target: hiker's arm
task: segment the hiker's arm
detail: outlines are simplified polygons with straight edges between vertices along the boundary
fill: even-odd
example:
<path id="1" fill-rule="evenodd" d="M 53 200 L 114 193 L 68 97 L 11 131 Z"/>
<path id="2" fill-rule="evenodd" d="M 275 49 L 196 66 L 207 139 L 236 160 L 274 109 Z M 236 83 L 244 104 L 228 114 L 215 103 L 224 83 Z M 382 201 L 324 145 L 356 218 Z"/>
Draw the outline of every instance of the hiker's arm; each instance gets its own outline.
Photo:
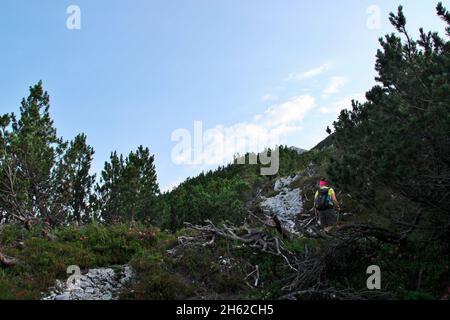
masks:
<path id="1" fill-rule="evenodd" d="M 332 194 L 332 200 L 336 209 L 339 210 L 340 210 L 340 206 L 338 201 L 334 192 Z"/>

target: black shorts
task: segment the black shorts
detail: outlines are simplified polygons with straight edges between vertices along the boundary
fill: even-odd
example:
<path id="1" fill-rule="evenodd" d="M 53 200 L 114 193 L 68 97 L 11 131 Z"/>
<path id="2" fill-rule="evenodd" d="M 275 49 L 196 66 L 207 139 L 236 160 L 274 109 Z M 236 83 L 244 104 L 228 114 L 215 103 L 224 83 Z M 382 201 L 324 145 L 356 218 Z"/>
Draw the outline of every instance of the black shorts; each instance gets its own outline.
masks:
<path id="1" fill-rule="evenodd" d="M 320 221 L 321 226 L 325 228 L 333 225 L 336 224 L 337 220 L 335 210 L 333 209 L 327 209 L 329 210 L 319 211 L 318 210 L 318 214 Z"/>

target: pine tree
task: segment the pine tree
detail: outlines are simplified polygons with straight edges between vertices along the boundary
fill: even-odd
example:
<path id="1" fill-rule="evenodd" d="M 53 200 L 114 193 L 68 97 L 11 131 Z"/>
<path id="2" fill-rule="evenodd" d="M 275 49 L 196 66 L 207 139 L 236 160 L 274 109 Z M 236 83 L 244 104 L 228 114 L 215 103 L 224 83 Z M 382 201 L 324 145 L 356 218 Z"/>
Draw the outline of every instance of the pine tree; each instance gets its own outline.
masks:
<path id="1" fill-rule="evenodd" d="M 102 219 L 108 222 L 112 222 L 120 218 L 121 214 L 123 198 L 121 194 L 122 184 L 122 179 L 124 168 L 124 163 L 122 155 L 118 156 L 117 151 L 110 154 L 110 161 L 105 163 L 101 175 L 100 184 L 96 184 L 96 190 L 99 198 L 97 211 L 99 211 Z"/>
<path id="2" fill-rule="evenodd" d="M 153 214 L 152 209 L 155 204 L 157 195 L 159 195 L 159 190 L 154 162 L 154 156 L 150 155 L 149 149 L 142 146 L 140 146 L 135 153 L 131 152 L 126 160 L 124 175 L 126 182 L 124 191 L 126 195 L 128 211 L 131 219 L 139 219 L 137 220 L 151 219 Z"/>
<path id="3" fill-rule="evenodd" d="M 401 6 L 396 14 L 391 14 L 389 19 L 399 34 L 391 34 L 380 40 L 382 49 L 378 50 L 376 66 L 378 84 L 366 93 L 367 102 L 363 104 L 353 102 L 353 111 L 343 110 L 335 123 L 334 146 L 334 160 L 330 168 L 330 175 L 346 189 L 351 188 L 371 205 L 378 191 L 387 192 L 391 198 L 400 198 L 405 199 L 404 203 L 416 206 L 410 216 L 427 216 L 427 221 L 445 229 L 450 227 L 447 204 L 450 200 L 450 120 L 450 42 L 436 33 L 420 31 L 420 40 L 414 41 L 407 30 L 407 22 Z M 447 34 L 450 26 L 449 13 L 440 3 L 437 9 L 438 14 L 447 24 Z M 409 212 L 412 207 L 405 207 Z"/>
<path id="4" fill-rule="evenodd" d="M 58 166 L 58 179 L 56 180 L 59 184 L 58 193 L 64 199 L 65 205 L 65 213 L 69 219 L 77 221 L 79 223 L 92 217 L 93 205 L 94 200 L 91 193 L 93 185 L 95 181 L 95 175 L 91 175 L 89 172 L 94 153 L 93 148 L 87 144 L 85 134 L 78 134 L 70 144 Z"/>
<path id="5" fill-rule="evenodd" d="M 25 205 L 28 195 L 24 179 L 22 178 L 18 169 L 18 158 L 12 151 L 12 143 L 16 138 L 15 134 L 12 132 L 11 127 L 12 123 L 16 121 L 14 114 L 6 114 L 0 117 L 0 208 L 1 220 L 4 222 L 8 222 L 15 219 L 24 222 L 32 217 L 31 213 Z"/>
<path id="6" fill-rule="evenodd" d="M 50 218 L 61 208 L 56 201 L 53 179 L 53 171 L 58 157 L 62 155 L 66 145 L 57 135 L 49 114 L 50 100 L 48 93 L 43 91 L 41 80 L 37 85 L 30 87 L 30 93 L 27 99 L 23 99 L 20 108 L 20 116 L 18 122 L 14 115 L 5 115 L 2 119 L 3 136 L 2 183 L 4 187 L 2 191 L 3 205 L 3 209 L 9 211 L 9 215 L 22 221 L 33 217 Z M 10 185 L 5 189 L 5 182 Z"/>
<path id="7" fill-rule="evenodd" d="M 91 189 L 95 176 L 88 175 L 94 150 L 86 144 L 86 135 L 80 134 L 69 144 L 58 137 L 49 112 L 50 106 L 50 97 L 43 89 L 41 80 L 37 85 L 30 87 L 30 93 L 27 99 L 22 100 L 18 121 L 14 114 L 6 114 L 0 117 L 0 215 L 8 221 L 17 220 L 24 222 L 28 225 L 31 220 L 46 220 L 54 224 L 66 222 L 69 217 L 79 222 L 91 214 L 92 200 Z"/>
<path id="8" fill-rule="evenodd" d="M 158 220 L 157 199 L 160 192 L 157 182 L 156 172 L 154 164 L 154 156 L 150 154 L 149 149 L 141 146 L 135 152 L 131 152 L 125 160 L 115 152 L 111 154 L 110 162 L 106 162 L 101 175 L 101 181 L 96 187 L 101 205 L 101 215 L 103 219 L 109 222 L 117 221 L 148 220 Z"/>

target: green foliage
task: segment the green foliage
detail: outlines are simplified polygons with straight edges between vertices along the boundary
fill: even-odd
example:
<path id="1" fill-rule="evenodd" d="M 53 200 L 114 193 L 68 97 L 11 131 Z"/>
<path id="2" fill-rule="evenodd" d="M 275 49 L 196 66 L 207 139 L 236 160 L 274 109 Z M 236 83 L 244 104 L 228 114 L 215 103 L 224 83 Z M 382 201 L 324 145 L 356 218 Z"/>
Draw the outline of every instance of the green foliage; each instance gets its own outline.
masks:
<path id="1" fill-rule="evenodd" d="M 156 257 L 151 255 L 134 260 L 132 264 L 139 276 L 139 281 L 134 285 L 132 290 L 126 291 L 121 296 L 122 299 L 145 300 L 149 299 L 152 300 L 184 299 L 192 295 L 195 289 L 191 284 L 181 277 L 177 275 L 167 271 L 166 267 L 159 257 Z"/>
<path id="2" fill-rule="evenodd" d="M 94 153 L 93 148 L 86 144 L 86 137 L 83 133 L 76 136 L 74 140 L 70 142 L 69 146 L 61 161 L 58 163 L 57 176 L 58 187 L 57 191 L 65 200 L 66 205 L 65 210 L 68 220 L 73 220 L 79 223 L 88 221 L 92 218 L 94 199 L 91 193 L 93 185 L 95 181 L 95 175 L 90 175 L 89 172 Z"/>
<path id="3" fill-rule="evenodd" d="M 248 190 L 248 186 L 240 177 L 226 178 L 213 178 L 205 177 L 205 181 L 198 181 L 203 177 L 199 176 L 193 184 L 189 180 L 180 187 L 164 197 L 170 209 L 169 227 L 174 229 L 182 226 L 183 222 L 187 221 L 195 223 L 200 223 L 207 219 L 211 219 L 215 221 L 222 221 L 227 220 L 235 222 L 242 218 L 244 209 L 244 192 Z"/>
<path id="4" fill-rule="evenodd" d="M 73 217 L 80 222 L 82 216 L 88 216 L 90 212 L 88 200 L 94 177 L 89 175 L 89 171 L 93 153 L 93 149 L 86 144 L 86 137 L 82 135 L 77 136 L 67 149 L 68 142 L 58 138 L 49 113 L 50 103 L 50 96 L 43 89 L 41 80 L 37 85 L 30 87 L 30 93 L 27 99 L 22 100 L 19 119 L 13 114 L 1 115 L 0 128 L 0 216 L 6 221 L 19 220 L 24 222 L 32 218 L 39 218 L 56 223 L 64 222 L 68 217 Z"/>
<path id="5" fill-rule="evenodd" d="M 320 240 L 316 239 L 302 238 L 298 238 L 300 239 L 295 239 L 287 241 L 285 241 L 285 245 L 286 249 L 296 253 L 300 255 L 301 254 L 305 252 L 305 250 L 309 250 L 308 251 L 316 249 L 320 244 Z"/>
<path id="6" fill-rule="evenodd" d="M 61 154 L 64 147 L 63 141 L 57 138 L 55 129 L 49 114 L 49 96 L 43 90 L 41 81 L 35 86 L 30 88 L 29 98 L 22 100 L 19 120 L 13 113 L 2 116 L 1 126 L 2 125 L 0 160 L 0 178 L 1 182 L 0 197 L 0 209 L 7 220 L 18 219 L 25 219 L 30 216 L 41 216 L 46 218 L 50 216 L 49 209 L 57 205 L 57 201 L 53 198 L 54 185 L 52 181 L 52 175 L 57 156 Z"/>
<path id="7" fill-rule="evenodd" d="M 48 239 L 49 226 L 40 224 L 29 230 L 14 224 L 0 227 L 0 247 L 3 252 L 18 259 L 20 263 L 7 268 L 0 265 L 0 299 L 36 299 L 58 278 L 65 279 L 67 265 L 78 265 L 82 268 L 125 264 L 130 261 L 139 277 L 122 296 L 128 299 L 242 298 L 274 299 L 282 295 L 283 280 L 293 275 L 280 257 L 257 252 L 247 247 L 236 248 L 234 242 L 217 239 L 212 246 L 189 246 L 166 252 L 177 244 L 177 236 L 193 236 L 196 232 L 182 228 L 184 222 L 203 223 L 207 218 L 218 224 L 227 221 L 238 224 L 244 220 L 249 206 L 258 193 L 274 197 L 273 184 L 278 177 L 304 173 L 290 187 L 302 189 L 306 208 L 311 207 L 318 179 L 325 175 L 344 192 L 339 196 L 343 209 L 357 215 L 351 222 L 377 223 L 403 233 L 415 216 L 422 218 L 420 228 L 401 246 L 388 245 L 361 238 L 336 252 L 340 257 L 325 265 L 323 276 L 336 288 L 365 289 L 367 265 L 374 264 L 381 266 L 383 289 L 402 299 L 438 299 L 448 284 L 450 218 L 447 205 L 450 200 L 450 119 L 449 98 L 450 42 L 436 33 L 420 31 L 420 40 L 412 40 L 406 29 L 406 19 L 400 6 L 398 13 L 390 15 L 390 21 L 400 35 L 392 34 L 381 39 L 375 67 L 379 84 L 366 93 L 366 103 L 352 102 L 352 111 L 344 110 L 334 124 L 335 132 L 323 141 L 310 151 L 302 153 L 286 146 L 279 147 L 279 173 L 274 176 L 261 176 L 259 165 L 233 163 L 188 179 L 170 192 L 160 195 L 153 156 L 148 149 L 141 146 L 126 157 L 113 151 L 92 194 L 95 176 L 89 174 L 94 151 L 82 133 L 69 142 L 58 138 L 49 113 L 50 99 L 41 82 L 30 88 L 29 98 L 23 100 L 18 118 L 13 114 L 0 115 L 0 222 L 27 221 L 33 218 L 44 219 L 55 228 L 50 231 L 56 240 Z M 324 252 L 332 243 L 309 239 L 284 240 L 287 249 L 300 256 L 307 251 Z M 256 266 L 259 270 L 260 286 L 252 290 L 243 280 Z M 446 34 L 450 37 L 450 13 L 440 3 L 437 8 L 438 15 L 446 22 Z M 153 224 L 176 231 L 172 234 L 147 226 Z M 246 163 L 254 155 L 245 154 Z"/>
<path id="8" fill-rule="evenodd" d="M 420 39 L 416 41 L 412 39 L 406 30 L 406 19 L 400 6 L 397 14 L 391 14 L 390 21 L 401 35 L 391 34 L 380 40 L 382 49 L 378 50 L 375 69 L 378 73 L 377 80 L 379 84 L 366 93 L 367 103 L 353 102 L 351 111 L 343 110 L 334 125 L 335 131 L 333 138 L 333 155 L 329 170 L 330 176 L 343 188 L 351 193 L 369 207 L 377 203 L 376 198 L 380 192 L 389 193 L 390 199 L 400 199 L 405 203 L 414 204 L 415 207 L 403 208 L 412 213 L 408 215 L 414 217 L 416 212 L 424 216 L 424 221 L 442 228 L 445 234 L 450 226 L 447 204 L 450 200 L 450 108 L 450 42 L 435 33 L 420 31 Z M 449 24 L 447 11 L 440 5 L 437 13 Z M 393 217 L 405 211 L 392 210 L 390 213 Z"/>
<path id="9" fill-rule="evenodd" d="M 66 271 L 68 266 L 77 265 L 82 269 L 124 264 L 129 262 L 132 258 L 151 248 L 161 249 L 166 247 L 168 236 L 162 233 L 157 229 L 120 224 L 112 226 L 105 226 L 93 223 L 82 227 L 67 226 L 56 229 L 54 233 L 56 240 L 52 241 L 42 234 L 43 229 L 35 228 L 31 231 L 25 230 L 21 227 L 14 225 L 2 227 L 0 231 L 0 245 L 2 252 L 14 257 L 19 260 L 18 264 L 7 268 L 0 265 L 0 298 L 29 299 L 38 299 L 44 291 L 54 284 L 55 279 L 67 279 Z"/>
<path id="10" fill-rule="evenodd" d="M 373 258 L 375 263 L 378 264 L 383 271 L 383 281 L 384 285 L 394 291 L 400 299 L 417 299 L 440 298 L 440 294 L 446 289 L 444 284 L 447 280 L 449 269 L 449 263 L 448 248 L 443 244 L 433 241 L 422 236 L 415 235 L 409 239 L 406 247 L 399 247 L 390 245 L 386 245 L 381 248 L 378 255 Z"/>
<path id="11" fill-rule="evenodd" d="M 449 171 L 450 157 L 450 76 L 450 42 L 435 33 L 420 31 L 420 40 L 414 41 L 406 30 L 406 19 L 400 6 L 398 13 L 390 15 L 390 21 L 400 35 L 392 34 L 380 40 L 382 48 L 377 53 L 376 69 L 379 84 L 366 93 L 367 103 L 352 102 L 352 110 L 343 110 L 334 125 L 336 131 L 316 148 L 331 151 L 331 159 L 327 170 L 331 180 L 344 190 L 342 197 L 343 207 L 358 215 L 351 221 L 383 225 L 401 233 L 409 232 L 419 225 L 421 237 L 409 236 L 405 246 L 383 245 L 379 248 L 367 247 L 368 243 L 363 241 L 349 245 L 347 250 L 341 250 L 339 260 L 327 268 L 327 277 L 332 280 L 334 287 L 365 290 L 366 269 L 369 264 L 378 264 L 382 271 L 382 285 L 384 290 L 392 292 L 399 299 L 435 299 L 440 297 L 448 280 L 448 232 L 450 225 L 447 204 L 450 194 Z M 439 3 L 437 12 L 447 24 L 447 37 L 450 23 L 448 11 Z"/>
<path id="12" fill-rule="evenodd" d="M 280 146 L 280 166 L 278 176 L 283 177 L 291 175 L 298 172 L 302 172 L 311 167 L 318 169 L 320 165 L 327 157 L 326 153 L 316 150 L 306 151 L 300 154 L 294 149 L 290 148 L 286 146 Z"/>
<path id="13" fill-rule="evenodd" d="M 247 262 L 229 251 L 229 243 L 219 239 L 214 245 L 206 248 L 201 246 L 172 247 L 177 243 L 172 241 L 166 242 L 167 247 L 152 248 L 147 250 L 140 255 L 136 255 L 131 262 L 137 273 L 138 279 L 128 290 L 123 293 L 122 298 L 131 299 L 206 299 L 229 298 L 234 299 L 245 298 L 249 292 L 249 288 L 243 281 L 248 271 L 248 266 Z M 193 235 L 191 230 L 184 230 L 177 233 L 179 235 Z M 173 253 L 169 255 L 165 254 L 167 248 L 172 248 Z"/>
<path id="14" fill-rule="evenodd" d="M 339 289 L 366 290 L 366 281 L 368 276 L 366 272 L 368 266 L 373 265 L 379 266 L 381 271 L 381 291 L 391 293 L 393 298 L 406 300 L 425 299 L 440 299 L 445 291 L 447 293 L 449 266 L 448 247 L 423 236 L 419 234 L 413 234 L 404 245 L 382 244 L 375 246 L 361 239 L 358 243 L 349 244 L 346 248 L 333 252 L 338 255 L 326 269 L 326 276 L 332 286 Z"/>
<path id="15" fill-rule="evenodd" d="M 150 154 L 149 149 L 141 146 L 135 152 L 131 152 L 125 160 L 115 152 L 111 154 L 110 161 L 105 163 L 104 169 L 101 174 L 101 183 L 96 188 L 99 195 L 99 204 L 101 217 L 108 222 L 137 220 L 141 221 L 148 220 L 154 221 L 159 219 L 158 215 L 157 198 L 159 191 L 154 163 L 154 156 Z"/>
<path id="16" fill-rule="evenodd" d="M 326 154 L 317 150 L 300 154 L 294 149 L 284 146 L 279 146 L 279 173 L 275 176 L 261 176 L 260 171 L 261 166 L 248 164 L 249 154 L 245 155 L 247 164 L 231 164 L 225 167 L 221 167 L 216 170 L 201 174 L 194 178 L 189 178 L 172 191 L 162 196 L 165 206 L 164 212 L 165 220 L 165 227 L 175 230 L 181 227 L 184 221 L 194 223 L 203 223 L 206 218 L 218 223 L 225 221 L 236 223 L 241 223 L 247 214 L 246 203 L 255 197 L 259 190 L 264 190 L 265 194 L 273 191 L 273 184 L 275 179 L 280 176 L 284 176 L 303 171 L 310 166 L 319 166 L 325 162 Z"/>
<path id="17" fill-rule="evenodd" d="M 159 193 L 154 164 L 154 156 L 150 154 L 149 149 L 141 146 L 124 160 L 115 153 L 111 154 L 111 162 L 106 164 L 101 176 L 101 184 L 97 185 L 98 199 L 92 192 L 95 176 L 89 174 L 94 151 L 87 143 L 87 137 L 83 134 L 77 135 L 73 141 L 68 142 L 58 138 L 49 113 L 50 101 L 48 93 L 43 90 L 41 81 L 35 86 L 31 87 L 29 97 L 22 101 L 19 120 L 13 113 L 0 116 L 0 221 L 9 221 L 18 220 L 24 222 L 37 218 L 48 222 L 53 225 L 73 221 L 82 223 L 101 218 L 107 221 L 124 220 L 122 221 L 141 220 L 160 221 L 159 212 L 161 208 L 157 199 Z"/>

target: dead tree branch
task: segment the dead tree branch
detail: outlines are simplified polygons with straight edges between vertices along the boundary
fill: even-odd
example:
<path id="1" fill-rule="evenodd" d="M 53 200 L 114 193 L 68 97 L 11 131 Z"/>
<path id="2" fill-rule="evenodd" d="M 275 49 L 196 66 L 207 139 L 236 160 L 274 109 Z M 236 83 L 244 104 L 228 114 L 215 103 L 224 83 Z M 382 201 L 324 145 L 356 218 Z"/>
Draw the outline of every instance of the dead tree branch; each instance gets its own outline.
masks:
<path id="1" fill-rule="evenodd" d="M 290 259 L 294 257 L 292 253 L 284 247 L 282 240 L 269 234 L 263 232 L 258 229 L 246 226 L 238 228 L 236 227 L 223 224 L 221 228 L 216 227 L 210 220 L 205 220 L 206 226 L 193 225 L 189 223 L 185 223 L 186 226 L 200 232 L 202 235 L 206 235 L 210 237 L 218 237 L 237 242 L 245 246 L 256 249 L 262 252 L 271 254 L 277 256 L 281 256 L 286 262 L 291 269 L 296 271 L 296 268 L 292 264 Z"/>
<path id="2" fill-rule="evenodd" d="M 0 262 L 4 265 L 8 267 L 12 266 L 18 263 L 18 260 L 16 258 L 10 257 L 6 255 L 1 252 L 0 253 Z"/>

